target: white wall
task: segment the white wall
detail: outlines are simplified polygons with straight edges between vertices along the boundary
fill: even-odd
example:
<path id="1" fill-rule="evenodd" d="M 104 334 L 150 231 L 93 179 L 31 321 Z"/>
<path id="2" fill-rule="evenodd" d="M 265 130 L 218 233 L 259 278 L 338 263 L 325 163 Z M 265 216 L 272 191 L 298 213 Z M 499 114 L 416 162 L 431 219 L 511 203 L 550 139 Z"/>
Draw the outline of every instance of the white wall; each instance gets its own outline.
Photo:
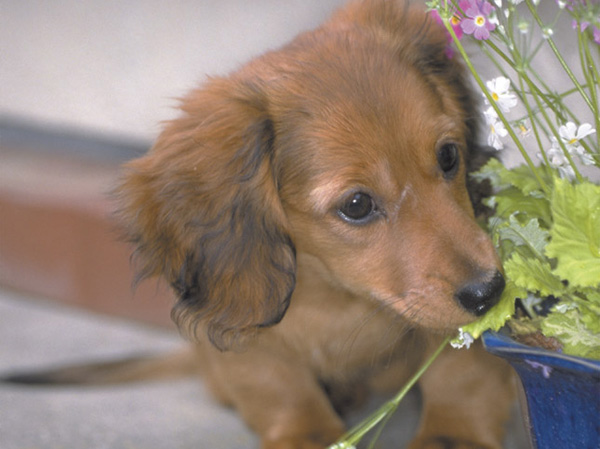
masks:
<path id="1" fill-rule="evenodd" d="M 300 31 L 318 26 L 343 0 L 32 0 L 0 0 L 0 116 L 25 118 L 48 125 L 101 132 L 150 140 L 159 131 L 159 122 L 174 115 L 175 99 L 200 82 L 208 74 L 225 74 L 252 57 L 268 49 L 282 45 Z"/>

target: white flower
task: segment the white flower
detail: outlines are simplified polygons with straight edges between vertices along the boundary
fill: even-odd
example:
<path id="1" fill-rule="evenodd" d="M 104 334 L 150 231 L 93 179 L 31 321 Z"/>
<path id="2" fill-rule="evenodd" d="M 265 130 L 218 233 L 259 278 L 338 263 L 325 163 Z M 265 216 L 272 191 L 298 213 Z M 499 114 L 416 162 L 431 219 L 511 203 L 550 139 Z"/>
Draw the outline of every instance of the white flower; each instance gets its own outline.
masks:
<path id="1" fill-rule="evenodd" d="M 515 94 L 510 93 L 510 80 L 504 77 L 500 76 L 485 83 L 490 94 L 502 112 L 509 112 L 512 107 L 516 106 L 517 102 L 517 98 Z M 486 104 L 490 104 L 488 102 L 486 96 Z"/>
<path id="2" fill-rule="evenodd" d="M 575 177 L 574 169 L 573 169 L 558 142 L 556 138 L 551 137 L 552 145 L 550 149 L 546 153 L 547 158 L 550 165 L 558 170 L 561 177 L 566 179 L 573 180 Z"/>
<path id="3" fill-rule="evenodd" d="M 518 22 L 517 27 L 521 34 L 528 34 L 530 30 L 530 23 L 523 19 Z"/>
<path id="4" fill-rule="evenodd" d="M 522 138 L 525 138 L 531 135 L 532 130 L 531 127 L 529 127 L 525 121 L 521 121 L 517 123 L 519 134 Z"/>
<path id="5" fill-rule="evenodd" d="M 489 129 L 488 139 L 487 142 L 489 146 L 491 146 L 497 150 L 500 150 L 504 148 L 503 143 L 500 138 L 508 136 L 508 132 L 504 125 L 498 118 L 498 116 L 493 107 L 490 106 L 484 113 L 486 119 L 486 123 Z"/>
<path id="6" fill-rule="evenodd" d="M 587 166 L 594 165 L 595 165 L 595 161 L 593 157 L 582 148 L 581 147 L 582 152 L 579 155 L 582 163 Z"/>
<path id="7" fill-rule="evenodd" d="M 577 308 L 578 307 L 573 304 L 565 303 L 560 303 L 555 306 L 555 310 L 558 312 L 563 314 L 568 312 L 569 311 Z"/>
<path id="8" fill-rule="evenodd" d="M 533 307 L 538 305 L 542 303 L 543 301 L 541 298 L 533 295 L 528 295 L 526 299 L 521 299 L 526 309 L 529 310 L 533 309 Z"/>
<path id="9" fill-rule="evenodd" d="M 579 126 L 572 122 L 568 122 L 559 128 L 560 143 L 554 136 L 550 139 L 552 144 L 551 148 L 546 152 L 549 164 L 553 167 L 558 169 L 560 176 L 571 180 L 575 178 L 574 170 L 564 152 L 562 146 L 567 150 L 570 155 L 578 155 L 584 165 L 595 165 L 594 158 L 585 149 L 580 143 L 582 139 L 596 132 L 589 123 L 585 123 Z"/>
<path id="10" fill-rule="evenodd" d="M 572 154 L 577 153 L 585 165 L 590 165 L 594 164 L 594 160 L 591 155 L 587 153 L 584 147 L 579 143 L 582 139 L 596 132 L 589 123 L 584 123 L 578 127 L 574 122 L 568 122 L 559 128 L 559 134 L 567 149 Z"/>
<path id="11" fill-rule="evenodd" d="M 470 346 L 474 341 L 473 337 L 468 332 L 464 332 L 462 328 L 459 328 L 459 335 L 457 339 L 457 341 L 453 341 L 451 342 L 451 346 L 457 349 L 464 347 L 468 348 L 469 350 Z"/>
<path id="12" fill-rule="evenodd" d="M 564 126 L 559 127 L 559 134 L 563 140 L 567 145 L 579 146 L 578 142 L 587 136 L 595 133 L 596 131 L 590 124 L 586 123 L 583 124 L 578 127 L 574 122 L 568 122 Z"/>

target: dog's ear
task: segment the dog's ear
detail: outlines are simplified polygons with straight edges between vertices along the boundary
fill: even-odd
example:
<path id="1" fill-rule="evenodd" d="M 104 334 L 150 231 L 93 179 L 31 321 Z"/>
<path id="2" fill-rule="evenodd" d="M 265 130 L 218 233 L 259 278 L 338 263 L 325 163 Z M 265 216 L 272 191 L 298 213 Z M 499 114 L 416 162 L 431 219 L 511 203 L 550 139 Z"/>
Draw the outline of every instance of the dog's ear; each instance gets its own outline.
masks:
<path id="1" fill-rule="evenodd" d="M 180 328 L 192 335 L 205 330 L 217 348 L 227 349 L 240 338 L 254 333 L 258 328 L 276 324 L 285 314 L 295 283 L 295 251 L 278 193 L 275 169 L 275 131 L 260 89 L 247 83 L 226 79 L 213 79 L 204 88 L 191 94 L 182 106 L 183 116 L 169 123 L 148 155 L 126 165 L 123 181 L 116 193 L 120 206 L 118 213 L 128 238 L 135 246 L 134 258 L 140 278 L 156 275 L 163 275 L 173 287 L 179 298 L 172 315 Z"/>

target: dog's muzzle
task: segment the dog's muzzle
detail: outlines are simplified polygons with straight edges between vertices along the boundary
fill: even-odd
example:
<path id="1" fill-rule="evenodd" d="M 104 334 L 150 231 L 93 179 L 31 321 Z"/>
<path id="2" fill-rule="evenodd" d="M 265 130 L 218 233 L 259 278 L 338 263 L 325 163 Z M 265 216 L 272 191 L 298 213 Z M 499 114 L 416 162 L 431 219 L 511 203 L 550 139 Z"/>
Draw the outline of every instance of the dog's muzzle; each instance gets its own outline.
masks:
<path id="1" fill-rule="evenodd" d="M 505 281 L 503 276 L 498 270 L 490 277 L 489 275 L 478 279 L 463 286 L 454 296 L 463 308 L 473 315 L 480 316 L 484 314 L 499 301 L 501 295 L 505 287 Z"/>

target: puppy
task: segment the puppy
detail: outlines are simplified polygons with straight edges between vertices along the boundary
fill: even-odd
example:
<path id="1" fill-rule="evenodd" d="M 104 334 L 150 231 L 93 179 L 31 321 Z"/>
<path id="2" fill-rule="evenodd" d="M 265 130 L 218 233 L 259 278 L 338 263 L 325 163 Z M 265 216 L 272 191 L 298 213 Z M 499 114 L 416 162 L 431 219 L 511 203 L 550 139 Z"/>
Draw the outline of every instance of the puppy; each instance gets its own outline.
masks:
<path id="1" fill-rule="evenodd" d="M 195 344 L 206 382 L 220 400 L 235 407 L 259 435 L 264 448 L 325 448 L 343 434 L 342 408 L 365 391 L 396 391 L 448 334 L 482 314 L 496 303 L 504 286 L 500 265 L 490 240 L 476 223 L 466 175 L 482 157 L 477 145 L 478 105 L 461 62 L 447 57 L 445 32 L 427 17 L 422 7 L 392 0 L 366 0 L 348 5 L 317 30 L 303 34 L 283 48 L 261 56 L 228 77 L 212 79 L 182 100 L 180 117 L 168 123 L 149 154 L 128 164 L 118 191 L 121 220 L 134 247 L 139 277 L 164 276 L 178 295 L 172 318 Z M 410 448 L 500 448 L 512 395 L 507 367 L 476 347 L 468 350 L 447 349 L 420 381 L 423 398 L 423 420 Z"/>

